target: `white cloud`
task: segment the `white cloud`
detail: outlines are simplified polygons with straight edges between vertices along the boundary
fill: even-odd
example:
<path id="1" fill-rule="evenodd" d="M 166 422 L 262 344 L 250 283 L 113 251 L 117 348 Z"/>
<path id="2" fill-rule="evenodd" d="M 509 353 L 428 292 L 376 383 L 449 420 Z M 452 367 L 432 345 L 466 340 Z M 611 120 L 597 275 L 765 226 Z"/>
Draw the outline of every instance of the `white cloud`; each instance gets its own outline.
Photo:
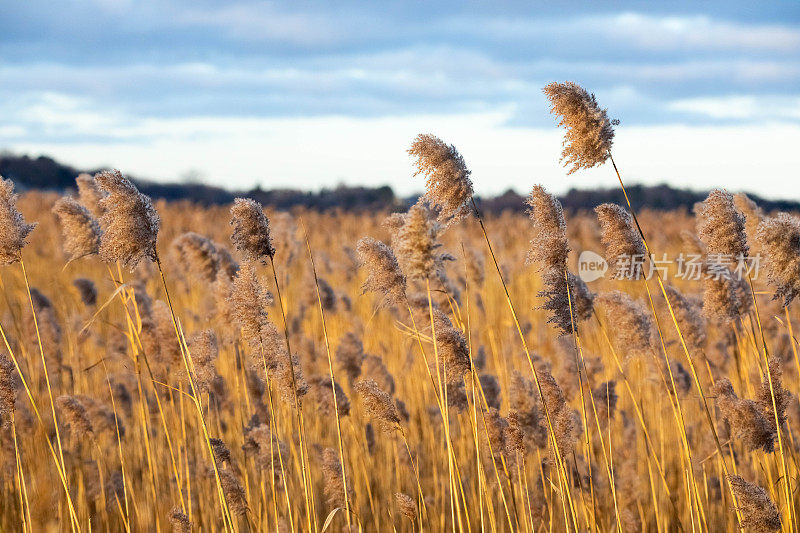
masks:
<path id="1" fill-rule="evenodd" d="M 631 50 L 648 51 L 744 51 L 797 53 L 800 48 L 800 31 L 797 27 L 777 24 L 750 24 L 717 19 L 702 15 L 690 16 L 667 16 L 634 12 L 625 12 L 614 14 L 598 14 L 550 19 L 542 18 L 519 17 L 515 18 L 500 16 L 480 21 L 467 17 L 454 19 L 450 24 L 455 28 L 469 29 L 478 34 L 501 40 L 517 40 L 530 41 L 537 38 L 557 36 L 564 46 L 586 45 L 588 52 L 598 49 L 606 49 L 609 43 L 626 44 Z"/>
<path id="2" fill-rule="evenodd" d="M 782 120 L 793 119 L 800 119 L 800 96 L 775 96 L 732 95 L 728 96 L 682 99 L 674 101 L 669 104 L 670 110 L 692 113 L 716 119 Z"/>
<path id="3" fill-rule="evenodd" d="M 661 17 L 636 13 L 624 13 L 611 17 L 608 23 L 596 24 L 596 28 L 605 29 L 605 33 L 611 38 L 628 41 L 638 47 L 655 50 L 673 49 L 694 50 L 750 50 L 796 52 L 800 49 L 800 32 L 797 28 L 778 25 L 741 24 L 722 20 L 715 20 L 706 16 L 697 16 L 685 17 L 673 16 Z"/>

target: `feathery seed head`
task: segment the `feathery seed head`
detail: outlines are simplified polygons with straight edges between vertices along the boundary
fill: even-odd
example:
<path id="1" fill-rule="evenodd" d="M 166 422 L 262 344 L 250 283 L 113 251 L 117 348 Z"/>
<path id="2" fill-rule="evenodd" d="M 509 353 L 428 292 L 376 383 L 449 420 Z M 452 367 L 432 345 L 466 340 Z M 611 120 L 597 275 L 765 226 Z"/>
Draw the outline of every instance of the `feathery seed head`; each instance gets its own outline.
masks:
<path id="1" fill-rule="evenodd" d="M 719 256 L 730 255 L 736 260 L 746 257 L 749 251 L 745 229 L 745 217 L 736 209 L 733 196 L 726 191 L 719 189 L 714 189 L 709 194 L 706 200 L 696 205 L 697 227 L 698 236 L 705 245 L 708 254 Z"/>
<path id="2" fill-rule="evenodd" d="M 4 427 L 10 422 L 10 418 L 16 407 L 16 369 L 11 359 L 5 353 L 0 353 L 0 426 Z"/>
<path id="3" fill-rule="evenodd" d="M 192 523 L 187 515 L 183 512 L 179 506 L 175 506 L 170 511 L 168 515 L 168 519 L 172 528 L 172 533 L 191 533 L 192 527 Z"/>
<path id="4" fill-rule="evenodd" d="M 79 438 L 93 437 L 94 433 L 93 428 L 85 407 L 78 399 L 72 396 L 63 395 L 56 398 L 56 404 L 61 412 L 74 435 Z"/>
<path id="5" fill-rule="evenodd" d="M 578 85 L 572 82 L 558 83 L 554 82 L 547 85 L 543 90 L 551 105 L 550 112 L 559 117 L 558 125 L 566 129 L 561 160 L 565 166 L 571 166 L 567 174 L 571 174 L 582 168 L 590 168 L 604 163 L 609 157 L 614 135 L 613 127 L 617 122 L 608 118 L 606 109 L 600 108 L 594 96 Z"/>
<path id="6" fill-rule="evenodd" d="M 86 207 L 93 216 L 99 217 L 104 213 L 100 201 L 108 194 L 101 189 L 93 176 L 85 173 L 79 175 L 76 179 L 76 183 L 78 191 L 78 199 L 81 204 Z"/>
<path id="7" fill-rule="evenodd" d="M 231 209 L 231 224 L 234 228 L 231 239 L 235 247 L 247 261 L 259 261 L 266 263 L 268 257 L 272 258 L 276 251 L 273 246 L 269 223 L 261 205 L 252 199 L 236 198 Z"/>
<path id="8" fill-rule="evenodd" d="M 734 204 L 737 210 L 745 216 L 745 229 L 748 243 L 751 249 L 756 245 L 756 234 L 759 225 L 765 216 L 762 209 L 750 198 L 745 193 L 738 193 L 734 195 Z"/>
<path id="9" fill-rule="evenodd" d="M 638 279 L 641 275 L 641 265 L 635 260 L 643 260 L 646 254 L 646 249 L 639 233 L 634 227 L 633 219 L 627 210 L 616 204 L 608 203 L 599 205 L 595 209 L 601 227 L 602 241 L 606 248 L 606 256 L 610 268 L 614 269 L 616 278 Z M 620 268 L 619 261 L 626 257 L 631 263 L 630 268 Z"/>
<path id="10" fill-rule="evenodd" d="M 406 291 L 406 279 L 401 270 L 396 257 L 391 248 L 385 244 L 372 238 L 363 238 L 358 242 L 357 249 L 361 265 L 366 268 L 368 275 L 362 286 L 362 292 L 375 292 L 383 297 L 387 304 L 403 305 L 407 302 Z"/>
<path id="11" fill-rule="evenodd" d="M 227 469 L 220 469 L 219 476 L 224 493 L 226 501 L 231 512 L 236 515 L 241 516 L 245 515 L 249 510 L 246 493 L 240 481 L 233 472 Z"/>
<path id="12" fill-rule="evenodd" d="M 418 512 L 417 504 L 411 497 L 406 494 L 397 492 L 399 493 L 395 493 L 395 497 L 400 513 L 407 518 L 413 521 L 416 519 Z"/>
<path id="13" fill-rule="evenodd" d="M 471 172 L 467 167 L 462 156 L 453 145 L 449 145 L 432 134 L 420 134 L 415 139 L 408 153 L 415 158 L 415 176 L 421 174 L 426 177 L 426 189 L 425 198 L 439 210 L 439 220 L 448 224 L 461 218 L 469 212 L 469 203 L 473 194 L 473 188 L 470 176 Z"/>
<path id="14" fill-rule="evenodd" d="M 380 423 L 385 432 L 390 432 L 399 428 L 400 420 L 396 407 L 392 400 L 391 396 L 380 388 L 378 384 L 371 379 L 361 381 L 356 384 L 355 388 L 362 400 L 366 411 L 369 416 Z"/>
<path id="15" fill-rule="evenodd" d="M 765 257 L 764 267 L 768 276 L 768 280 L 776 289 L 775 298 L 782 298 L 785 307 L 800 293 L 800 218 L 784 213 L 780 213 L 776 216 L 764 219 L 758 227 L 756 239 Z"/>
<path id="16" fill-rule="evenodd" d="M 603 293 L 597 299 L 606 309 L 606 316 L 614 322 L 615 326 L 611 331 L 611 335 L 619 349 L 626 349 L 629 353 L 628 357 L 646 355 L 651 348 L 651 337 L 653 329 L 652 323 L 645 309 L 641 303 L 633 300 L 629 295 L 619 291 L 614 291 L 607 293 Z"/>
<path id="17" fill-rule="evenodd" d="M 770 498 L 766 490 L 759 486 L 747 481 L 739 475 L 729 474 L 728 480 L 737 499 L 739 511 L 742 515 L 741 526 L 749 531 L 756 533 L 767 533 L 781 530 L 781 515 L 774 503 Z"/>
<path id="18" fill-rule="evenodd" d="M 217 249 L 212 241 L 194 232 L 187 232 L 173 240 L 172 245 L 177 259 L 180 263 L 184 271 L 191 273 L 201 280 L 208 282 L 215 282 L 217 275 L 217 271 L 219 267 L 219 257 Z"/>
<path id="19" fill-rule="evenodd" d="M 0 265 L 11 264 L 19 261 L 22 248 L 26 245 L 28 237 L 37 224 L 27 224 L 16 206 L 17 196 L 14 192 L 14 185 L 12 181 L 4 179 L 0 175 Z"/>
<path id="20" fill-rule="evenodd" d="M 100 207 L 104 210 L 99 222 L 103 232 L 99 249 L 100 257 L 106 262 L 112 263 L 118 261 L 124 266 L 133 270 L 142 259 L 149 259 L 153 261 L 157 259 L 156 243 L 160 224 L 160 219 L 149 197 L 140 193 L 136 187 L 117 170 L 100 172 L 95 177 L 99 187 L 109 194 L 100 200 Z"/>
<path id="21" fill-rule="evenodd" d="M 533 233 L 527 258 L 528 263 L 536 263 L 541 271 L 553 269 L 562 271 L 566 269 L 566 265 L 569 248 L 566 232 L 566 224 L 561 204 L 556 197 L 546 192 L 542 185 L 535 185 L 526 201 L 529 216 L 533 224 Z"/>
<path id="22" fill-rule="evenodd" d="M 769 454 L 774 451 L 774 440 L 776 435 L 773 430 L 774 422 L 771 426 L 760 406 L 755 402 L 751 400 L 740 398 L 735 394 L 732 384 L 728 378 L 721 378 L 713 385 L 712 394 L 716 395 L 716 402 L 722 414 L 730 425 L 735 438 L 740 439 L 748 450 L 762 449 Z"/>
<path id="23" fill-rule="evenodd" d="M 65 251 L 72 260 L 98 253 L 101 239 L 101 231 L 98 223 L 86 208 L 70 197 L 62 197 L 55 204 L 52 210 L 59 220 L 64 240 L 63 246 Z"/>
<path id="24" fill-rule="evenodd" d="M 418 202 L 410 208 L 406 214 L 397 213 L 387 218 L 384 225 L 392 231 L 392 244 L 403 270 L 409 279 L 422 279 L 431 278 L 438 272 L 444 270 L 443 262 L 452 258 L 449 254 L 442 254 L 435 251 L 442 245 L 437 242 L 437 237 L 442 228 L 440 224 L 433 219 L 427 206 Z"/>
<path id="25" fill-rule="evenodd" d="M 341 417 L 349 415 L 350 411 L 350 402 L 341 386 L 335 382 L 336 408 L 334 408 L 333 388 L 330 377 L 322 376 L 314 376 L 309 379 L 309 384 L 310 396 L 316 405 L 319 414 L 324 417 L 337 416 Z"/>
<path id="26" fill-rule="evenodd" d="M 345 497 L 344 482 L 342 472 L 342 466 L 337 452 L 331 448 L 326 448 L 323 452 L 323 461 L 322 468 L 324 480 L 324 493 L 327 501 L 330 506 L 336 508 L 345 508 Z M 348 492 L 352 491 L 350 486 Z"/>
<path id="27" fill-rule="evenodd" d="M 467 341 L 462 331 L 454 327 L 452 323 L 444 313 L 437 310 L 434 314 L 434 323 L 436 340 L 438 347 L 440 362 L 447 379 L 448 383 L 454 383 L 461 382 L 463 375 L 471 372 L 471 360 L 469 356 L 469 349 Z"/>

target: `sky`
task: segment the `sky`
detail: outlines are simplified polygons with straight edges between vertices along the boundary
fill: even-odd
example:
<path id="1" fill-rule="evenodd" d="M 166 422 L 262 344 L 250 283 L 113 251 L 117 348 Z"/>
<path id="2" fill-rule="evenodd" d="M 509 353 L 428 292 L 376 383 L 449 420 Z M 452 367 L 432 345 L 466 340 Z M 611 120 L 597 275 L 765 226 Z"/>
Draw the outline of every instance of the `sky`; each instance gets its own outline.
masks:
<path id="1" fill-rule="evenodd" d="M 570 80 L 587 87 L 619 122 L 612 152 L 626 182 L 751 191 L 769 198 L 800 198 L 796 153 L 800 147 L 800 2 L 700 1 L 685 2 L 379 1 L 274 2 L 185 0 L 28 0 L 0 5 L 0 150 L 51 157 L 80 168 L 115 167 L 130 175 L 165 181 L 192 179 L 233 189 L 289 187 L 315 190 L 338 185 L 390 185 L 402 195 L 423 189 L 406 151 L 417 133 L 433 133 L 459 149 L 472 171 L 477 194 L 496 194 L 511 188 L 524 193 L 536 182 L 559 194 L 571 187 L 613 187 L 616 179 L 609 165 L 569 175 L 559 163 L 562 136 L 540 89 L 549 82 Z"/>

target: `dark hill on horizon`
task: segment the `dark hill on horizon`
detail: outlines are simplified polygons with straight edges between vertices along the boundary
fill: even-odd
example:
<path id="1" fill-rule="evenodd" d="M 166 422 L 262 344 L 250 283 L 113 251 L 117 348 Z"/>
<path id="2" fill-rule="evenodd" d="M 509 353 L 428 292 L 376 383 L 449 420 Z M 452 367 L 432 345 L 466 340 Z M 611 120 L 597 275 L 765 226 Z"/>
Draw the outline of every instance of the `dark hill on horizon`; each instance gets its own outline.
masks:
<path id="1" fill-rule="evenodd" d="M 260 188 L 236 191 L 197 182 L 179 182 L 165 183 L 129 176 L 142 192 L 153 198 L 171 201 L 185 200 L 207 205 L 231 203 L 238 196 L 251 197 L 266 206 L 281 210 L 299 207 L 316 209 L 369 210 L 402 210 L 415 201 L 417 197 L 397 197 L 389 186 L 375 187 L 357 187 L 341 185 L 313 192 L 286 188 L 265 190 Z M 84 172 L 92 174 L 104 169 L 76 169 L 45 156 L 33 157 L 2 152 L 0 156 L 0 176 L 12 180 L 20 192 L 31 190 L 52 190 L 60 192 L 74 189 L 76 176 Z M 636 184 L 627 187 L 628 195 L 635 209 L 645 207 L 656 210 L 691 209 L 695 203 L 704 200 L 709 192 L 675 188 L 665 184 L 651 186 Z M 624 204 L 625 199 L 619 187 L 580 189 L 573 188 L 558 198 L 566 210 L 592 209 L 599 204 L 609 202 Z M 496 196 L 477 198 L 480 208 L 489 212 L 524 211 L 524 196 L 512 190 Z M 770 200 L 748 193 L 749 197 L 766 211 L 800 211 L 800 202 L 785 200 Z"/>

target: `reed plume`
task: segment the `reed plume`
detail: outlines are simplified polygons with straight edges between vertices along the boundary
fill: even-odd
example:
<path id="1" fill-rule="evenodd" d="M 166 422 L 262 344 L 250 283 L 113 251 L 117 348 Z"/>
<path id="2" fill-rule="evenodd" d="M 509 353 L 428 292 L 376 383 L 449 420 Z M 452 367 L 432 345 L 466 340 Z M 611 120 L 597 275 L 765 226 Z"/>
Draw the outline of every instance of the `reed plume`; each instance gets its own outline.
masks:
<path id="1" fill-rule="evenodd" d="M 100 225 L 103 231 L 99 252 L 101 259 L 109 263 L 119 261 L 121 265 L 133 270 L 142 259 L 157 260 L 156 242 L 160 224 L 160 219 L 149 197 L 140 193 L 136 187 L 117 170 L 100 172 L 95 178 L 100 188 L 109 194 L 99 201 L 103 212 L 100 221 Z"/>
<path id="2" fill-rule="evenodd" d="M 699 354 L 704 351 L 707 341 L 706 325 L 702 315 L 702 309 L 698 308 L 694 303 L 683 295 L 678 289 L 673 286 L 665 286 L 665 290 L 682 335 L 691 354 Z"/>
<path id="3" fill-rule="evenodd" d="M 448 383 L 456 383 L 461 382 L 463 375 L 471 372 L 471 360 L 469 356 L 469 349 L 467 341 L 462 332 L 456 328 L 445 314 L 440 312 L 434 312 L 434 318 L 435 332 L 439 355 L 440 363 L 445 370 Z"/>
<path id="4" fill-rule="evenodd" d="M 766 452 L 770 453 L 774 451 L 774 440 L 776 436 L 772 429 L 774 424 L 770 424 L 758 403 L 754 401 L 740 398 L 736 395 L 729 379 L 721 378 L 713 385 L 712 392 L 717 397 L 716 402 L 724 417 L 731 426 L 735 436 L 750 450 L 762 449 Z"/>
<path id="5" fill-rule="evenodd" d="M 234 515 L 241 516 L 245 515 L 249 510 L 246 492 L 239 479 L 234 473 L 227 469 L 220 469 L 218 472 L 221 486 L 224 492 L 226 502 L 230 510 Z"/>
<path id="6" fill-rule="evenodd" d="M 63 247 L 69 258 L 74 259 L 91 255 L 98 254 L 101 238 L 101 231 L 98 223 L 86 208 L 70 197 L 62 197 L 55 204 L 52 211 L 58 218 L 61 225 L 63 240 Z"/>
<path id="7" fill-rule="evenodd" d="M 387 218 L 384 224 L 392 233 L 392 244 L 402 270 L 408 279 L 427 279 L 432 278 L 443 271 L 445 261 L 451 261 L 455 259 L 451 254 L 436 252 L 442 246 L 437 241 L 438 235 L 442 229 L 441 225 L 432 218 L 430 211 L 426 205 L 418 203 L 413 205 L 406 214 L 397 213 Z"/>
<path id="8" fill-rule="evenodd" d="M 552 325 L 563 335 L 570 335 L 573 331 L 573 321 L 576 326 L 578 321 L 584 320 L 591 316 L 594 306 L 595 294 L 590 291 L 583 280 L 571 273 L 567 273 L 553 269 L 545 272 L 542 277 L 543 288 L 537 295 L 545 301 L 539 308 L 549 311 L 548 323 Z"/>
<path id="9" fill-rule="evenodd" d="M 241 330 L 242 337 L 249 345 L 256 360 L 256 367 L 262 363 L 260 359 L 262 355 L 266 357 L 267 365 L 271 367 L 276 364 L 275 354 L 283 352 L 285 348 L 284 340 L 273 323 L 268 319 L 267 308 L 273 304 L 272 296 L 263 286 L 258 278 L 254 266 L 250 263 L 244 263 L 234 280 L 228 301 L 234 322 Z"/>
<path id="10" fill-rule="evenodd" d="M 714 256 L 729 256 L 737 260 L 747 257 L 749 251 L 745 229 L 745 217 L 736 209 L 733 196 L 729 193 L 721 189 L 713 189 L 709 194 L 706 200 L 696 205 L 695 209 L 697 218 L 697 234 L 704 244 L 709 255 Z"/>
<path id="11" fill-rule="evenodd" d="M 395 391 L 395 382 L 394 378 L 385 365 L 380 356 L 370 354 L 365 356 L 363 366 L 363 374 L 366 379 L 370 379 L 376 382 L 382 390 L 386 391 L 389 395 L 393 395 Z"/>
<path id="12" fill-rule="evenodd" d="M 614 326 L 609 332 L 616 345 L 628 352 L 628 357 L 647 355 L 651 349 L 651 340 L 653 332 L 653 325 L 643 305 L 639 302 L 635 301 L 628 295 L 619 291 L 612 291 L 598 296 L 598 302 L 606 308 L 606 315 L 614 322 Z"/>
<path id="13" fill-rule="evenodd" d="M 22 248 L 27 244 L 28 237 L 37 224 L 27 224 L 16 206 L 17 196 L 14 192 L 14 183 L 10 180 L 4 179 L 0 175 L 0 265 L 16 263 L 20 260 Z"/>
<path id="14" fill-rule="evenodd" d="M 362 286 L 362 292 L 374 292 L 382 296 L 385 304 L 403 305 L 407 303 L 406 290 L 406 279 L 401 270 L 395 254 L 389 246 L 372 238 L 363 238 L 358 241 L 357 250 L 361 264 L 367 271 L 367 277 Z"/>
<path id="15" fill-rule="evenodd" d="M 758 391 L 756 400 L 763 412 L 767 421 L 773 432 L 777 433 L 779 427 L 782 428 L 786 422 L 787 418 L 786 410 L 792 401 L 796 399 L 789 390 L 785 389 L 783 385 L 783 371 L 782 362 L 780 358 L 774 355 L 769 358 L 767 368 Z M 775 405 L 773 407 L 773 392 Z"/>
<path id="16" fill-rule="evenodd" d="M 558 125 L 566 130 L 561 158 L 564 166 L 571 166 L 567 174 L 571 174 L 582 168 L 590 168 L 604 163 L 609 157 L 614 135 L 613 127 L 617 122 L 608 118 L 606 109 L 600 108 L 594 96 L 578 85 L 572 82 L 557 83 L 553 82 L 544 87 L 543 91 L 551 105 L 550 112 L 559 117 Z"/>
<path id="17" fill-rule="evenodd" d="M 194 232 L 187 232 L 175 239 L 172 244 L 177 259 L 185 272 L 192 274 L 202 281 L 209 282 L 214 282 L 217 276 L 217 272 L 220 266 L 220 260 L 218 250 L 212 241 Z"/>
<path id="18" fill-rule="evenodd" d="M 746 280 L 735 274 L 726 267 L 706 263 L 706 274 L 703 280 L 703 311 L 705 316 L 722 324 L 726 324 L 737 319 L 741 316 L 746 314 L 752 303 L 749 287 Z"/>
<path id="19" fill-rule="evenodd" d="M 392 401 L 391 396 L 380 388 L 374 380 L 368 379 L 360 381 L 356 384 L 355 388 L 364 403 L 364 407 L 369 417 L 380 423 L 383 430 L 388 433 L 399 429 L 400 419 L 395 405 Z"/>
<path id="20" fill-rule="evenodd" d="M 245 453 L 253 456 L 259 469 L 265 472 L 275 471 L 276 480 L 280 478 L 280 466 L 282 462 L 288 464 L 288 455 L 289 451 L 286 443 L 279 440 L 277 436 L 271 431 L 269 426 L 264 424 L 260 424 L 246 430 L 244 443 L 242 448 Z"/>
<path id="21" fill-rule="evenodd" d="M 345 509 L 345 495 L 342 465 L 340 461 L 338 453 L 332 448 L 325 448 L 323 452 L 322 469 L 324 481 L 324 493 L 329 507 Z M 352 488 L 348 486 L 348 493 L 352 492 Z"/>
<path id="22" fill-rule="evenodd" d="M 800 218 L 784 213 L 780 213 L 776 216 L 764 219 L 759 225 L 757 230 L 756 239 L 765 257 L 764 268 L 767 274 L 769 283 L 775 287 L 775 299 L 783 299 L 783 306 L 788 306 L 791 302 L 800 292 Z"/>
<path id="23" fill-rule="evenodd" d="M 399 510 L 401 514 L 413 522 L 416 519 L 418 512 L 417 504 L 411 497 L 404 493 L 399 493 L 395 493 L 395 499 Z"/>
<path id="24" fill-rule="evenodd" d="M 268 258 L 274 257 L 276 251 L 273 245 L 269 222 L 263 211 L 262 205 L 252 199 L 236 198 L 231 209 L 231 224 L 234 228 L 231 239 L 235 247 L 242 255 L 245 260 L 249 261 L 266 263 Z"/>
<path id="25" fill-rule="evenodd" d="M 469 213 L 469 203 L 472 199 L 473 189 L 470 177 L 471 173 L 461 155 L 453 145 L 448 145 L 436 136 L 429 134 L 420 134 L 415 138 L 408 153 L 415 158 L 415 176 L 422 174 L 426 177 L 426 190 L 424 198 L 439 210 L 438 221 L 449 224 L 463 217 Z"/>
<path id="26" fill-rule="evenodd" d="M 509 390 L 509 400 L 510 408 L 516 415 L 517 422 L 524 435 L 525 447 L 531 451 L 547 447 L 548 430 L 545 418 L 540 406 L 540 399 L 534 382 L 524 377 L 520 372 L 515 370 L 512 375 Z"/>
<path id="27" fill-rule="evenodd" d="M 543 400 L 553 428 L 553 433 L 558 449 L 558 453 L 563 457 L 571 457 L 578 435 L 572 411 L 566 401 L 563 391 L 551 373 L 543 369 L 539 373 L 539 381 Z"/>
<path id="28" fill-rule="evenodd" d="M 566 265 L 569 248 L 566 232 L 566 224 L 561 203 L 552 195 L 546 192 L 542 185 L 535 185 L 526 200 L 527 212 L 532 223 L 532 236 L 530 240 L 530 247 L 527 258 L 528 263 L 536 264 L 540 271 L 554 270 L 562 272 L 566 269 Z"/>
<path id="29" fill-rule="evenodd" d="M 742 515 L 740 526 L 755 533 L 766 533 L 781 530 L 781 524 L 780 513 L 766 491 L 761 487 L 747 481 L 739 475 L 731 474 L 727 476 L 738 502 L 738 508 Z"/>
<path id="30" fill-rule="evenodd" d="M 488 406 L 500 409 L 501 403 L 501 386 L 496 376 L 489 374 L 483 374 L 479 376 L 479 382 Z"/>
<path id="31" fill-rule="evenodd" d="M 756 246 L 756 236 L 758 227 L 765 216 L 762 209 L 750 198 L 744 193 L 738 193 L 734 195 L 734 204 L 737 210 L 745 216 L 745 231 L 747 236 L 747 240 L 751 250 Z"/>
<path id="32" fill-rule="evenodd" d="M 191 533 L 192 529 L 192 523 L 187 515 L 183 512 L 179 506 L 175 506 L 169 511 L 168 518 L 172 529 L 172 533 Z"/>
<path id="33" fill-rule="evenodd" d="M 103 215 L 104 210 L 100 202 L 107 194 L 104 190 L 100 188 L 95 178 L 89 174 L 84 173 L 77 176 L 76 181 L 78 192 L 78 199 L 81 204 L 87 208 L 94 217 L 99 217 Z"/>
<path id="34" fill-rule="evenodd" d="M 219 349 L 216 335 L 213 330 L 205 330 L 196 334 L 188 340 L 189 353 L 192 361 L 193 377 L 194 382 L 200 391 L 209 392 L 213 389 L 214 382 L 217 376 L 215 364 L 219 354 Z"/>
<path id="35" fill-rule="evenodd" d="M 56 398 L 56 404 L 74 436 L 79 439 L 95 437 L 92 425 L 84 405 L 76 397 L 65 395 Z"/>
<path id="36" fill-rule="evenodd" d="M 5 354 L 0 351 L 0 428 L 6 429 L 10 423 L 11 417 L 15 410 L 16 404 L 16 369 L 10 358 Z"/>
<path id="37" fill-rule="evenodd" d="M 599 205 L 595 209 L 601 228 L 602 236 L 602 242 L 605 246 L 606 252 L 606 258 L 609 264 L 609 268 L 614 269 L 614 279 L 641 279 L 643 262 L 647 252 L 642 239 L 635 227 L 632 217 L 628 211 L 616 204 L 607 203 Z"/>

